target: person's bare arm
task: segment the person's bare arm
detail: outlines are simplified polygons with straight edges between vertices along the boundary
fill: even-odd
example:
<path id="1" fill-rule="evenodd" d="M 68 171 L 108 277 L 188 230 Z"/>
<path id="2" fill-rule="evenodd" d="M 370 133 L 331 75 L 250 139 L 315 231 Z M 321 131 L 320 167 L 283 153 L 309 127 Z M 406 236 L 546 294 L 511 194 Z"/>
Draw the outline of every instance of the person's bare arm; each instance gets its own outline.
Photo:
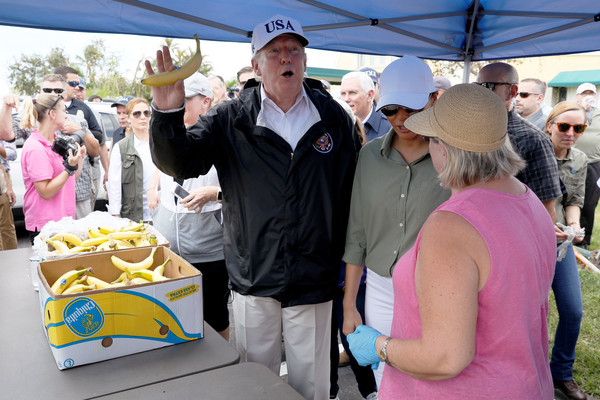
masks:
<path id="1" fill-rule="evenodd" d="M 14 139 L 14 133 L 12 127 L 12 108 L 18 109 L 20 103 L 18 96 L 13 94 L 4 95 L 3 99 L 2 106 L 0 110 L 0 140 L 10 141 Z"/>
<path id="2" fill-rule="evenodd" d="M 388 358 L 392 366 L 418 379 L 433 380 L 447 379 L 456 376 L 471 363 L 475 353 L 475 340 L 478 311 L 478 293 L 484 286 L 489 274 L 489 254 L 483 240 L 477 231 L 467 222 L 456 214 L 440 212 L 430 216 L 423 229 L 415 273 L 415 283 L 421 321 L 422 336 L 414 339 L 392 339 L 387 348 Z M 376 347 L 378 353 L 385 339 L 383 335 L 377 338 Z"/>
<path id="3" fill-rule="evenodd" d="M 554 224 L 556 222 L 556 218 L 555 199 L 551 199 L 551 200 L 542 201 L 542 203 L 550 215 Z"/>
<path id="4" fill-rule="evenodd" d="M 345 336 L 353 333 L 358 326 L 364 323 L 360 314 L 356 306 L 357 297 L 364 268 L 360 266 L 352 264 L 346 264 L 346 268 L 344 286 L 343 310 L 344 318 L 342 330 Z"/>

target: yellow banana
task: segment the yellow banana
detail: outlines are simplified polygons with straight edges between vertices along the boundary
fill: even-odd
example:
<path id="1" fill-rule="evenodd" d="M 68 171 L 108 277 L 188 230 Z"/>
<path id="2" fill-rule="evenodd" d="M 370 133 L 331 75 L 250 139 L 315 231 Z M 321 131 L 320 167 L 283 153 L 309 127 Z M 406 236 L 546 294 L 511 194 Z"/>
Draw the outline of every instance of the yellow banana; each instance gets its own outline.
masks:
<path id="1" fill-rule="evenodd" d="M 186 78 L 197 72 L 201 65 L 202 61 L 202 57 L 200 49 L 200 42 L 196 34 L 194 38 L 196 41 L 196 52 L 188 62 L 176 69 L 157 74 L 151 75 L 141 81 L 142 84 L 150 86 L 162 86 L 169 85 Z"/>
<path id="2" fill-rule="evenodd" d="M 136 247 L 128 241 L 126 240 L 115 240 L 116 246 L 117 249 L 132 248 Z"/>
<path id="3" fill-rule="evenodd" d="M 56 254 L 68 254 L 69 250 L 69 248 L 66 243 L 63 242 L 59 240 L 46 239 L 46 242 L 53 246 Z"/>
<path id="4" fill-rule="evenodd" d="M 101 232 L 97 229 L 88 229 L 88 233 L 90 238 L 94 238 L 107 237 L 107 235 Z"/>
<path id="5" fill-rule="evenodd" d="M 123 272 L 115 281 L 111 282 L 111 285 L 114 285 L 123 282 L 127 277 L 127 272 Z"/>
<path id="6" fill-rule="evenodd" d="M 157 236 L 153 234 L 151 234 L 148 238 L 150 245 L 157 245 L 158 239 L 157 241 Z"/>
<path id="7" fill-rule="evenodd" d="M 56 240 L 68 243 L 74 246 L 80 246 L 82 242 L 81 238 L 74 234 L 67 232 L 61 232 L 56 234 L 49 239 L 53 240 Z"/>
<path id="8" fill-rule="evenodd" d="M 151 250 L 150 255 L 143 260 L 139 262 L 135 263 L 125 261 L 116 256 L 111 256 L 111 260 L 114 266 L 130 274 L 134 271 L 138 270 L 147 269 L 153 264 L 153 257 L 155 252 L 157 248 L 156 247 Z"/>
<path id="9" fill-rule="evenodd" d="M 96 246 L 77 246 L 68 250 L 68 253 L 71 254 L 79 253 L 84 252 L 89 252 L 94 251 L 96 250 Z"/>
<path id="10" fill-rule="evenodd" d="M 131 279 L 129 284 L 132 285 L 142 284 L 146 283 L 150 283 L 151 281 L 148 280 L 141 277 L 136 277 L 132 279 Z"/>
<path id="11" fill-rule="evenodd" d="M 154 281 L 153 276 L 153 271 L 146 269 L 141 269 L 143 270 L 139 270 L 131 272 L 131 277 L 134 279 L 138 277 L 140 277 L 149 281 Z"/>
<path id="12" fill-rule="evenodd" d="M 114 287 L 110 284 L 102 280 L 95 277 L 89 276 L 88 275 L 87 280 L 88 284 L 93 285 L 95 285 L 96 289 L 104 289 L 110 288 Z"/>
<path id="13" fill-rule="evenodd" d="M 115 229 L 107 227 L 101 226 L 99 228 L 98 226 L 98 231 L 103 234 L 107 235 L 115 232 Z"/>
<path id="14" fill-rule="evenodd" d="M 128 231 L 126 232 L 118 232 L 110 233 L 109 232 L 108 237 L 116 240 L 128 240 L 133 239 L 140 238 L 144 236 L 144 232 L 132 232 Z"/>
<path id="15" fill-rule="evenodd" d="M 89 238 L 81 242 L 80 246 L 85 246 L 83 247 L 90 246 L 98 246 L 108 240 L 108 236 L 104 236 L 102 237 Z"/>
<path id="16" fill-rule="evenodd" d="M 81 276 L 86 273 L 91 273 L 91 268 L 86 268 L 79 270 L 72 270 L 65 273 L 55 281 L 51 288 L 52 291 L 56 294 L 60 294 L 75 280 Z"/>
<path id="17" fill-rule="evenodd" d="M 97 287 L 94 285 L 88 285 L 78 284 L 67 288 L 64 292 L 63 290 L 62 294 L 69 294 L 78 293 L 82 292 L 86 290 L 93 290 Z"/>
<path id="18" fill-rule="evenodd" d="M 130 231 L 128 232 L 134 231 L 138 231 L 142 230 L 143 227 L 144 229 L 144 223 L 142 222 L 138 223 L 132 223 L 126 227 L 122 228 L 123 229 L 121 231 L 125 232 Z"/>
<path id="19" fill-rule="evenodd" d="M 110 246 L 111 242 L 107 240 L 108 241 L 106 241 L 98 246 L 96 249 L 97 253 L 99 251 L 106 251 L 111 249 Z"/>
<path id="20" fill-rule="evenodd" d="M 167 259 L 164 263 L 159 266 L 158 266 L 152 271 L 152 275 L 153 281 L 159 281 L 168 279 L 164 276 L 164 271 L 167 263 L 170 262 L 170 258 L 167 258 Z"/>

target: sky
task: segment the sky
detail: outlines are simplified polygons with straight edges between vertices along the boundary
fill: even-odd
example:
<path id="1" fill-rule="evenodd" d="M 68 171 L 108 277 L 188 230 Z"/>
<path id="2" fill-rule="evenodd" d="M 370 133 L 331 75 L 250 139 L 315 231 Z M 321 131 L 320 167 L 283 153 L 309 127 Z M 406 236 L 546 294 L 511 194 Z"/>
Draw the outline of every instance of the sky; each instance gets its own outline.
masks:
<path id="1" fill-rule="evenodd" d="M 164 38 L 133 35 L 105 34 L 45 30 L 4 26 L 0 26 L 0 37 L 4 38 L 3 43 L 0 47 L 0 53 L 2 57 L 0 64 L 0 97 L 10 92 L 9 73 L 9 65 L 20 59 L 22 54 L 47 56 L 52 48 L 61 47 L 71 61 L 75 61 L 77 55 L 82 56 L 85 47 L 97 39 L 103 39 L 108 54 L 114 54 L 121 62 L 121 71 L 128 80 L 132 78 L 138 62 L 141 58 L 148 59 L 155 56 L 156 52 L 164 41 Z M 237 71 L 243 67 L 250 64 L 251 51 L 249 43 L 236 43 L 209 41 L 201 41 L 201 52 L 213 66 L 213 73 L 220 75 L 226 80 L 235 79 Z M 337 53 L 318 50 L 307 49 L 308 65 L 313 67 L 335 68 Z M 175 43 L 182 48 L 188 47 L 195 51 L 195 44 L 193 39 L 176 39 Z"/>

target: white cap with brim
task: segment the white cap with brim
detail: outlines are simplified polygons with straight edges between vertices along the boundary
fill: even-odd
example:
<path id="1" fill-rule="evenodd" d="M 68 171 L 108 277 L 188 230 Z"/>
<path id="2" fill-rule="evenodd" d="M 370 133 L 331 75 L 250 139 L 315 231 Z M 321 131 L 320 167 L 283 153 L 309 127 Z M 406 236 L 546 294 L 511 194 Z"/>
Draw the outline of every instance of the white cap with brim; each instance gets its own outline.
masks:
<path id="1" fill-rule="evenodd" d="M 578 95 L 584 92 L 585 91 L 591 91 L 595 93 L 597 93 L 596 87 L 594 84 L 590 83 L 582 83 L 582 84 L 578 86 L 576 93 Z"/>
<path id="2" fill-rule="evenodd" d="M 266 21 L 255 26 L 252 35 L 251 48 L 252 46 L 252 54 L 255 54 L 272 40 L 277 37 L 283 34 L 291 35 L 297 38 L 304 48 L 309 44 L 309 40 L 305 37 L 301 26 L 299 22 L 291 18 L 280 15 L 275 15 Z"/>
<path id="3" fill-rule="evenodd" d="M 184 80 L 185 93 L 185 97 L 189 98 L 193 97 L 197 95 L 202 95 L 211 99 L 213 98 L 213 92 L 209 80 L 203 75 L 197 72 Z"/>
<path id="4" fill-rule="evenodd" d="M 413 109 L 421 109 L 427 104 L 430 94 L 437 91 L 434 84 L 432 72 L 429 66 L 423 61 L 417 57 L 413 56 L 406 56 L 393 62 L 386 67 L 382 73 L 380 79 L 380 99 L 377 105 L 377 110 L 389 105 L 398 105 Z"/>

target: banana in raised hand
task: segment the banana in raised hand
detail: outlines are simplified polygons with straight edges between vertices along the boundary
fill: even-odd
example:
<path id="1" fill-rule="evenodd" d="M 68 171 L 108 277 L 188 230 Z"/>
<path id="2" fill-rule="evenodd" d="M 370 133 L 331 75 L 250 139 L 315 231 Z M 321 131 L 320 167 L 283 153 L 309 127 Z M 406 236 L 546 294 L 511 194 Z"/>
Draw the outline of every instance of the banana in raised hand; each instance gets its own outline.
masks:
<path id="1" fill-rule="evenodd" d="M 202 61 L 202 57 L 200 49 L 200 42 L 196 34 L 194 38 L 196 41 L 196 52 L 190 60 L 179 68 L 161 73 L 157 74 L 151 75 L 141 81 L 142 84 L 150 86 L 162 86 L 169 85 L 186 78 L 197 72 L 201 65 Z"/>
<path id="2" fill-rule="evenodd" d="M 152 265 L 153 261 L 153 257 L 155 252 L 157 248 L 156 247 L 151 250 L 150 255 L 143 260 L 139 262 L 135 263 L 125 261 L 114 255 L 111 256 L 111 260 L 114 266 L 130 274 L 134 271 L 145 269 L 147 269 Z"/>

